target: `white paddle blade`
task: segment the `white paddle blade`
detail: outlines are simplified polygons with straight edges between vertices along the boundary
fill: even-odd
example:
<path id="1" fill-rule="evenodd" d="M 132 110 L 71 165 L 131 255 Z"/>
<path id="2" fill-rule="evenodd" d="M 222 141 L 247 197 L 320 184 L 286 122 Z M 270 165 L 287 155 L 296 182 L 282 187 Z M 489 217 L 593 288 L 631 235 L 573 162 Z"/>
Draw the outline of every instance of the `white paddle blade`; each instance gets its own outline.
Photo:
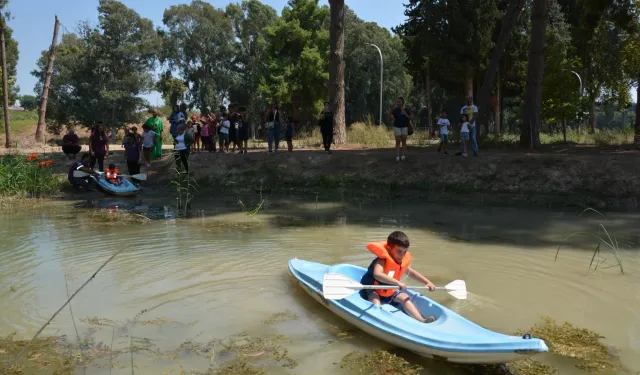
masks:
<path id="1" fill-rule="evenodd" d="M 362 284 L 341 274 L 333 273 L 326 273 L 323 278 L 323 295 L 326 300 L 337 300 L 345 298 L 362 289 Z"/>
<path id="2" fill-rule="evenodd" d="M 464 280 L 456 280 L 444 286 L 446 287 L 447 293 L 454 297 L 458 299 L 467 299 L 467 293 L 466 284 Z"/>
<path id="3" fill-rule="evenodd" d="M 147 174 L 143 173 L 139 173 L 141 174 L 136 174 L 131 176 L 131 178 L 142 181 L 145 181 L 147 178 Z"/>
<path id="4" fill-rule="evenodd" d="M 85 177 L 89 175 L 89 174 L 83 171 L 79 170 L 75 170 L 73 173 L 73 176 L 79 178 Z"/>

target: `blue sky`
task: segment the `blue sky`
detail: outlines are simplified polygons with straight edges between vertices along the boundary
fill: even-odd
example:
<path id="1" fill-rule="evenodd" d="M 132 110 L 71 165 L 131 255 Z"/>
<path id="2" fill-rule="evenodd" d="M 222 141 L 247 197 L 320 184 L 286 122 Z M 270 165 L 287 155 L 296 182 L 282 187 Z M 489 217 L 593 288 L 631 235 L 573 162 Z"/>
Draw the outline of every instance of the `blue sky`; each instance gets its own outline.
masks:
<path id="1" fill-rule="evenodd" d="M 21 94 L 33 94 L 36 79 L 29 73 L 36 68 L 36 62 L 42 51 L 50 47 L 55 15 L 58 16 L 62 25 L 60 33 L 73 32 L 79 21 L 88 21 L 93 24 L 97 24 L 97 10 L 98 0 L 10 0 L 8 8 L 14 18 L 8 22 L 14 31 L 14 38 L 18 41 L 20 54 L 19 58 L 17 82 Z M 384 27 L 389 28 L 396 26 L 404 21 L 404 1 L 396 0 L 348 0 L 348 4 L 363 20 L 375 22 Z M 189 0 L 120 0 L 128 6 L 136 10 L 141 16 L 151 19 L 156 26 L 160 26 L 164 10 L 172 5 L 191 2 Z M 262 2 L 271 5 L 280 13 L 286 4 L 288 0 L 262 0 Z M 153 105 L 162 103 L 159 93 L 153 93 L 145 96 Z M 228 3 L 241 1 L 215 0 L 208 2 L 219 8 L 224 8 Z M 320 0 L 320 4 L 327 4 L 328 0 Z M 635 89 L 632 95 L 635 101 Z"/>

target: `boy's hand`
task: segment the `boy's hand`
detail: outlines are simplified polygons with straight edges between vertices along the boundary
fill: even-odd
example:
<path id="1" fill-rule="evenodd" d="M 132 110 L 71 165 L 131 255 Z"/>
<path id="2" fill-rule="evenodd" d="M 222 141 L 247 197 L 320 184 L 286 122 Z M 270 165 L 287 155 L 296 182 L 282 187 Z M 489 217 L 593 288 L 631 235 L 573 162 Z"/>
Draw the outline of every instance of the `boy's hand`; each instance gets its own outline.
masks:
<path id="1" fill-rule="evenodd" d="M 435 291 L 436 289 L 435 285 L 430 281 L 429 281 L 424 285 L 429 288 L 429 291 Z"/>
<path id="2" fill-rule="evenodd" d="M 398 283 L 399 288 L 400 286 L 400 290 L 404 290 L 408 288 L 407 287 L 405 283 L 399 282 Z"/>

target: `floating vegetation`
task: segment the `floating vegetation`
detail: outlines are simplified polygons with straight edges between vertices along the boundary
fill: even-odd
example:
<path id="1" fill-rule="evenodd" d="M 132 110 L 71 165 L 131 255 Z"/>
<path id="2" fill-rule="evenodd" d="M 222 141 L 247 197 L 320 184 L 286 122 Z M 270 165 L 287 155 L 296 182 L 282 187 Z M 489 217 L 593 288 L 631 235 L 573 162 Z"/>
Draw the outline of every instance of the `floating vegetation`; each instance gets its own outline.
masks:
<path id="1" fill-rule="evenodd" d="M 227 231 L 230 229 L 237 230 L 250 230 L 259 228 L 264 226 L 266 224 L 264 222 L 258 221 L 229 222 L 216 220 L 217 221 L 211 221 L 203 225 L 208 232 L 212 232 Z"/>
<path id="2" fill-rule="evenodd" d="M 99 209 L 97 210 L 90 210 L 88 213 L 88 218 L 93 222 L 98 222 L 101 224 L 145 224 L 151 222 L 151 219 L 143 215 L 132 212 L 115 209 Z"/>
<path id="3" fill-rule="evenodd" d="M 620 369 L 620 365 L 615 362 L 617 359 L 612 354 L 608 347 L 599 341 L 604 337 L 587 329 L 576 327 L 566 321 L 563 325 L 558 325 L 551 317 L 542 317 L 542 324 L 533 326 L 529 332 L 533 336 L 543 339 L 549 347 L 550 352 L 558 355 L 577 359 L 581 362 L 577 367 L 583 370 L 592 372 L 615 371 Z M 518 336 L 525 332 L 518 332 Z"/>
<path id="4" fill-rule="evenodd" d="M 552 375 L 559 374 L 558 370 L 551 366 L 541 362 L 529 359 L 525 359 L 527 360 L 523 360 L 510 363 L 507 366 L 510 371 L 515 375 Z"/>
<path id="5" fill-rule="evenodd" d="M 329 326 L 329 332 L 335 335 L 340 339 L 348 339 L 353 338 L 353 333 L 355 333 L 357 329 L 344 329 L 334 325 Z"/>
<path id="6" fill-rule="evenodd" d="M 26 373 L 41 372 L 63 375 L 73 375 L 77 367 L 91 365 L 99 359 L 104 359 L 113 354 L 108 346 L 101 342 L 97 343 L 93 340 L 83 342 L 82 347 L 87 350 L 85 354 L 81 354 L 79 345 L 70 343 L 65 336 L 59 336 L 39 337 L 34 340 L 14 340 L 15 333 L 0 339 L 0 368 L 7 370 L 6 375 L 21 375 Z M 21 360 L 15 363 L 14 362 L 18 354 L 28 343 L 29 346 Z"/>
<path id="7" fill-rule="evenodd" d="M 388 352 L 383 350 L 377 350 L 370 353 L 364 353 L 356 351 L 350 352 L 341 359 L 340 363 L 340 367 L 347 370 L 352 373 L 357 374 L 380 375 L 386 375 L 390 374 L 399 375 L 417 375 L 421 372 L 423 368 L 419 366 L 411 364 L 404 359 Z"/>
<path id="8" fill-rule="evenodd" d="M 294 320 L 298 320 L 299 318 L 296 314 L 287 309 L 285 311 L 273 314 L 268 318 L 262 321 L 265 324 L 269 324 L 280 323 L 285 321 Z"/>
<path id="9" fill-rule="evenodd" d="M 203 374 L 208 375 L 266 375 L 267 373 L 263 367 L 254 365 L 250 363 L 245 359 L 236 359 L 226 363 L 220 368 L 211 369 Z"/>
<path id="10" fill-rule="evenodd" d="M 279 336 L 272 338 L 251 337 L 246 334 L 238 334 L 218 342 L 222 347 L 219 351 L 221 357 L 227 356 L 238 357 L 236 356 L 252 357 L 264 359 L 271 359 L 285 367 L 294 368 L 298 363 L 288 355 L 288 350 L 278 343 L 280 341 L 284 339 L 284 336 Z"/>

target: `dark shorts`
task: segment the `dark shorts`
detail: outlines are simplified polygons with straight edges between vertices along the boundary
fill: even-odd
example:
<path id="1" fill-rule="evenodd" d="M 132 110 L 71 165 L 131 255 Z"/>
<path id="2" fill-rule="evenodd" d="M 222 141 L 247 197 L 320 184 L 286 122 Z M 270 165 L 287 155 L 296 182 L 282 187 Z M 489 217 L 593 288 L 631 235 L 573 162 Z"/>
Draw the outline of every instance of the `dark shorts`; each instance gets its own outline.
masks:
<path id="1" fill-rule="evenodd" d="M 153 147 L 143 147 L 143 150 L 150 150 L 148 151 L 152 150 Z"/>
<path id="2" fill-rule="evenodd" d="M 401 308 L 401 304 L 394 302 L 394 299 L 401 294 L 405 294 L 409 295 L 406 290 L 396 290 L 393 295 L 392 295 L 388 297 L 384 297 L 380 296 L 381 303 L 384 304 L 390 304 L 398 308 Z M 369 289 L 362 289 L 360 295 L 361 293 L 362 298 L 369 300 L 369 295 L 374 292 L 376 292 L 375 290 Z"/>
<path id="3" fill-rule="evenodd" d="M 249 129 L 247 128 L 240 128 L 238 133 L 239 137 L 238 141 L 248 141 L 249 139 Z"/>
<path id="4" fill-rule="evenodd" d="M 237 129 L 230 129 L 228 136 L 229 140 L 229 141 L 234 142 L 236 141 L 238 137 L 237 136 Z"/>

